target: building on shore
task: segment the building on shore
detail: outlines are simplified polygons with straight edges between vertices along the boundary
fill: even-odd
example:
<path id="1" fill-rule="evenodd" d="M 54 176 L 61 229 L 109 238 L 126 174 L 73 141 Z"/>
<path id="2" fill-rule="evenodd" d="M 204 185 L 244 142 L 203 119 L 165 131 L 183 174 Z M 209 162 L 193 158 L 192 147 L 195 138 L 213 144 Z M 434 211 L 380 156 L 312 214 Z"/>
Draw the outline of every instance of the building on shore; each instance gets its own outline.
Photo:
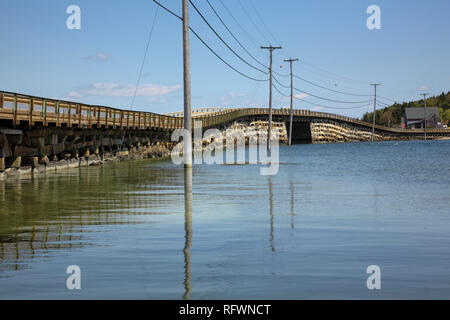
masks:
<path id="1" fill-rule="evenodd" d="M 437 107 L 426 108 L 426 113 L 423 108 L 414 107 L 412 108 L 405 108 L 405 109 L 402 121 L 402 127 L 404 128 L 411 129 L 424 128 L 424 114 L 426 121 L 426 126 L 429 128 L 434 128 L 442 126 L 441 120 L 439 115 L 439 111 Z"/>

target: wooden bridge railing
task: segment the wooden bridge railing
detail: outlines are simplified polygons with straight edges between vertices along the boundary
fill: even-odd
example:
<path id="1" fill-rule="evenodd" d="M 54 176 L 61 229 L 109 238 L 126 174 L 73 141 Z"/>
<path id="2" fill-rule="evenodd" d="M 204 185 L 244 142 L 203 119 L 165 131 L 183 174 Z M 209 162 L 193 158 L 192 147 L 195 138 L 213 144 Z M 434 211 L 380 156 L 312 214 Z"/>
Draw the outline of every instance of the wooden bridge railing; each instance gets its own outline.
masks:
<path id="1" fill-rule="evenodd" d="M 61 126 L 85 128 L 104 128 L 151 129 L 158 129 L 171 130 L 184 127 L 183 118 L 163 115 L 147 112 L 124 110 L 102 106 L 97 106 L 65 101 L 25 95 L 14 93 L 0 91 L 0 119 L 12 120 L 15 125 L 25 121 L 32 125 L 36 123 L 42 123 L 45 127 L 52 123 L 56 126 Z"/>
<path id="2" fill-rule="evenodd" d="M 268 115 L 269 111 L 267 108 L 242 108 L 240 109 L 233 109 L 211 113 L 207 115 L 201 115 L 194 118 L 202 121 L 202 127 L 213 127 L 220 124 L 232 121 L 245 116 L 260 115 Z M 294 117 L 299 117 L 335 120 L 365 127 L 372 128 L 372 124 L 358 119 L 335 114 L 296 109 L 293 111 Z M 377 125 L 374 127 L 378 130 L 395 133 L 419 133 L 423 132 L 423 129 L 407 129 L 393 128 Z M 290 116 L 290 109 L 273 109 L 273 116 Z M 450 130 L 446 129 L 428 128 L 426 132 L 433 133 L 444 133 L 449 134 Z"/>
<path id="3" fill-rule="evenodd" d="M 0 91 L 0 119 L 12 120 L 14 124 L 18 124 L 22 121 L 26 121 L 29 125 L 33 125 L 37 122 L 45 126 L 49 125 L 86 128 L 102 128 L 151 129 L 172 130 L 185 127 L 183 117 L 178 116 L 164 115 L 148 112 L 124 110 L 109 107 L 89 105 L 80 103 L 51 99 L 8 92 Z M 236 120 L 242 117 L 258 115 L 268 115 L 269 110 L 265 108 L 243 108 L 235 109 L 203 108 L 201 113 L 193 114 L 194 119 L 201 120 L 203 128 L 210 127 Z M 300 117 L 335 120 L 371 128 L 372 124 L 357 119 L 334 114 L 297 109 L 293 111 L 295 117 Z M 399 129 L 376 125 L 376 129 L 396 133 L 408 133 L 423 132 L 423 129 Z M 290 109 L 273 109 L 273 116 L 289 116 Z M 426 132 L 435 133 L 449 133 L 449 130 L 429 128 Z M 211 110 L 206 114 L 202 112 L 207 110 Z"/>

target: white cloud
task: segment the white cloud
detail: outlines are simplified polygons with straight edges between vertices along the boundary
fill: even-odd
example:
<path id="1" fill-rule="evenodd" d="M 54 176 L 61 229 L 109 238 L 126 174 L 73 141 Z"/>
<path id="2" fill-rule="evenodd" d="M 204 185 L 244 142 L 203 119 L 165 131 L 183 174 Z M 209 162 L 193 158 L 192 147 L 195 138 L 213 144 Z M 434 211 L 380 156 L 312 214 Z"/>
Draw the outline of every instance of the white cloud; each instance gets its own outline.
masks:
<path id="1" fill-rule="evenodd" d="M 242 102 L 242 98 L 246 97 L 247 95 L 246 93 L 242 93 L 230 92 L 220 98 L 220 100 L 221 104 L 224 105 L 241 104 Z"/>
<path id="2" fill-rule="evenodd" d="M 298 99 L 303 99 L 309 96 L 308 94 L 304 93 L 295 95 L 293 96 Z"/>
<path id="3" fill-rule="evenodd" d="M 146 97 L 150 97 L 152 101 L 156 101 L 156 98 L 168 94 L 181 88 L 181 86 L 179 85 L 170 86 L 153 84 L 144 84 L 138 87 L 137 92 L 135 86 L 135 85 L 128 84 L 110 83 L 94 83 L 90 85 L 80 89 L 76 91 L 69 92 L 69 97 L 74 98 L 82 98 L 88 96 L 101 96 L 124 97 L 129 97 L 133 96 L 136 90 L 136 96 Z"/>
<path id="4" fill-rule="evenodd" d="M 98 54 L 87 56 L 82 59 L 93 61 L 105 61 L 110 59 L 110 55 L 103 53 L 98 53 Z"/>
<path id="5" fill-rule="evenodd" d="M 424 85 L 420 87 L 419 90 L 422 91 L 426 91 L 430 89 L 430 87 L 426 85 Z"/>
<path id="6" fill-rule="evenodd" d="M 293 96 L 298 99 L 303 99 L 309 96 L 308 94 L 302 93 L 301 94 L 297 94 Z M 288 96 L 283 96 L 281 99 L 282 102 L 289 102 L 290 100 L 290 95 Z"/>

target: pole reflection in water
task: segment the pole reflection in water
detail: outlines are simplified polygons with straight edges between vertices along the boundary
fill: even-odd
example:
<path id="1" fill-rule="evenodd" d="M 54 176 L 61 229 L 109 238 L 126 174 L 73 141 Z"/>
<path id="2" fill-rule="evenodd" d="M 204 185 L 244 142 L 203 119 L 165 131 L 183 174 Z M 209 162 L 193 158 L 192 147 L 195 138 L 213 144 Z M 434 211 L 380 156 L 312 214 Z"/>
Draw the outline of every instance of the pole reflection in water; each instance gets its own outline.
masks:
<path id="1" fill-rule="evenodd" d="M 185 273 L 184 286 L 185 292 L 182 299 L 189 300 L 190 298 L 190 294 L 192 290 L 191 283 L 191 254 L 190 250 L 192 245 L 192 168 L 188 168 L 184 167 L 184 185 L 185 207 L 185 245 L 183 250 L 184 254 L 185 264 Z"/>
<path id="2" fill-rule="evenodd" d="M 294 227 L 294 184 L 291 180 L 290 185 L 291 196 L 290 207 L 291 224 L 291 228 L 293 231 Z"/>
<path id="3" fill-rule="evenodd" d="M 272 252 L 275 252 L 274 239 L 274 224 L 273 205 L 273 190 L 272 177 L 269 177 L 269 192 L 270 212 L 270 243 Z"/>

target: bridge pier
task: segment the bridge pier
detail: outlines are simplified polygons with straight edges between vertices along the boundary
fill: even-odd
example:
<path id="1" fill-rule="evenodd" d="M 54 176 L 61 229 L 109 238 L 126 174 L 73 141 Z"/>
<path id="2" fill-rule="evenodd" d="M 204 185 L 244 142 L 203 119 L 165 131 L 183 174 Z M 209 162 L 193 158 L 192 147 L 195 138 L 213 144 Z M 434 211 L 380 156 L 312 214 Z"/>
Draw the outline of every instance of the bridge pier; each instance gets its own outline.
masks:
<path id="1" fill-rule="evenodd" d="M 156 130 L 121 129 L 84 129 L 57 127 L 44 128 L 23 126 L 13 129 L 0 127 L 0 174 L 0 179 L 5 179 L 5 173 L 9 177 L 24 173 L 28 174 L 31 170 L 35 173 L 58 170 L 102 163 L 107 161 L 133 159 L 138 159 L 148 157 L 152 158 L 168 156 L 173 144 L 170 140 L 170 131 Z"/>

